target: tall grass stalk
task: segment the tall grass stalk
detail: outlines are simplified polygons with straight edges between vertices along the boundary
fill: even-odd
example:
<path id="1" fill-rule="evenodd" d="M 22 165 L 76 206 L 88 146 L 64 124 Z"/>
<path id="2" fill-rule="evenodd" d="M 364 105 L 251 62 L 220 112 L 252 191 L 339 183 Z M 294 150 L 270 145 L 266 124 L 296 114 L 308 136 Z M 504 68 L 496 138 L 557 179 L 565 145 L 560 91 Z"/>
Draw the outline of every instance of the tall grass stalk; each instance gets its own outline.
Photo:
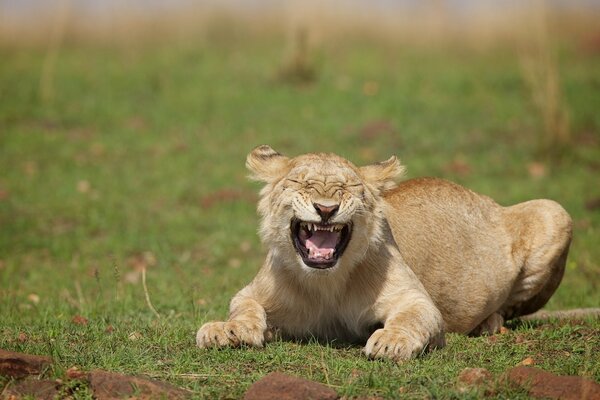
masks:
<path id="1" fill-rule="evenodd" d="M 61 46 L 63 42 L 67 28 L 70 12 L 70 0 L 61 0 L 56 11 L 55 19 L 49 39 L 46 55 L 43 62 L 39 85 L 39 91 L 40 97 L 43 102 L 49 102 L 54 98 L 55 94 L 54 86 L 55 68 L 58 58 Z"/>
<path id="2" fill-rule="evenodd" d="M 537 143 L 540 156 L 558 159 L 570 145 L 571 139 L 568 109 L 562 91 L 558 68 L 558 62 L 552 50 L 551 41 L 548 31 L 548 20 L 547 11 L 543 2 L 537 2 L 531 14 L 531 21 L 532 33 L 527 44 L 520 49 L 521 70 L 525 84 L 542 125 Z"/>

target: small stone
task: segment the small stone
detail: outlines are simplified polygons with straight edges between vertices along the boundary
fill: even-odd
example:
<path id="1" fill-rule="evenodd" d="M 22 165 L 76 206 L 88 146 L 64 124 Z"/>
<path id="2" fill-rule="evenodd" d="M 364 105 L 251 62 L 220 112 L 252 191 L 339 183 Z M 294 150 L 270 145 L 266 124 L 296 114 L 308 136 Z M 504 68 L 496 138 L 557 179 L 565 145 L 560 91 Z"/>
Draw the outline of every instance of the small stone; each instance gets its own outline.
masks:
<path id="1" fill-rule="evenodd" d="M 91 185 L 89 181 L 85 180 L 79 180 L 77 184 L 77 191 L 80 193 L 87 193 L 90 191 L 91 187 Z"/>
<path id="2" fill-rule="evenodd" d="M 339 398 L 336 392 L 332 389 L 322 384 L 296 377 L 287 375 L 282 373 L 275 372 L 267 375 L 252 385 L 247 391 L 244 396 L 244 400 L 299 400 L 303 399 L 322 400 L 334 400 Z"/>
<path id="3" fill-rule="evenodd" d="M 191 393 L 187 391 L 173 386 L 167 383 L 158 381 L 99 370 L 95 370 L 89 373 L 88 377 L 90 388 L 94 394 L 94 398 L 98 400 L 110 400 L 123 398 L 152 399 L 185 399 L 190 397 Z"/>
<path id="4" fill-rule="evenodd" d="M 515 343 L 518 344 L 525 343 L 526 341 L 525 337 L 522 335 L 517 335 L 515 338 Z"/>
<path id="5" fill-rule="evenodd" d="M 17 339 L 18 342 L 21 343 L 25 343 L 28 339 L 28 338 L 27 334 L 23 332 L 19 332 Z"/>
<path id="6" fill-rule="evenodd" d="M 503 326 L 500 329 L 499 333 L 502 334 L 506 334 L 510 332 L 511 331 L 507 328 Z"/>
<path id="7" fill-rule="evenodd" d="M 524 359 L 517 365 L 522 366 L 530 366 L 535 364 L 535 360 L 532 358 L 530 357 L 528 357 Z"/>
<path id="8" fill-rule="evenodd" d="M 71 320 L 73 324 L 78 325 L 82 325 L 84 326 L 88 324 L 88 320 L 84 317 L 80 315 L 77 315 L 73 316 L 72 320 Z"/>
<path id="9" fill-rule="evenodd" d="M 38 400 L 50 400 L 58 398 L 60 385 L 54 381 L 48 380 L 27 379 L 15 382 L 7 387 L 3 394 L 2 398 L 11 399 L 17 399 L 32 398 Z"/>
<path id="10" fill-rule="evenodd" d="M 37 294 L 33 293 L 27 296 L 27 298 L 30 302 L 34 304 L 38 304 L 40 300 L 40 298 Z"/>
<path id="11" fill-rule="evenodd" d="M 142 338 L 143 336 L 140 332 L 134 331 L 128 335 L 128 339 L 132 341 L 136 341 Z"/>
<path id="12" fill-rule="evenodd" d="M 492 373 L 484 368 L 466 368 L 459 372 L 461 373 L 458 376 L 458 382 L 460 386 L 466 387 L 473 386 L 477 386 L 488 382 L 492 377 Z"/>
<path id="13" fill-rule="evenodd" d="M 527 165 L 527 169 L 529 174 L 531 178 L 536 179 L 540 179 L 546 176 L 547 172 L 546 166 L 542 163 L 538 162 L 532 162 Z"/>
<path id="14" fill-rule="evenodd" d="M 518 366 L 508 371 L 507 375 L 507 379 L 514 384 L 528 390 L 529 395 L 534 397 L 567 400 L 575 400 L 584 399 L 589 400 L 596 399 L 600 399 L 600 384 L 588 379 L 577 376 L 561 376 L 550 373 L 537 368 L 524 366 Z"/>

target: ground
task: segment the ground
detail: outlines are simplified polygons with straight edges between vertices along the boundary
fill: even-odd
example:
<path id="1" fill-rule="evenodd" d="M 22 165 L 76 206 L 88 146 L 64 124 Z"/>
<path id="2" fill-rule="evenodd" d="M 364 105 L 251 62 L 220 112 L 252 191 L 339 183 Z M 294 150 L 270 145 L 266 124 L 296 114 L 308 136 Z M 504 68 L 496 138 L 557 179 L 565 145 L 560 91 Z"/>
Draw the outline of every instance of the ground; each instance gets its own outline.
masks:
<path id="1" fill-rule="evenodd" d="M 256 233 L 258 222 L 255 207 L 259 185 L 246 180 L 245 154 L 258 144 L 267 144 L 291 156 L 309 151 L 336 152 L 359 164 L 383 160 L 396 153 L 408 169 L 408 177 L 435 176 L 451 179 L 507 205 L 534 198 L 551 198 L 564 205 L 575 221 L 574 240 L 563 283 L 546 308 L 600 307 L 598 230 L 600 226 L 600 112 L 600 52 L 581 51 L 576 43 L 557 47 L 555 54 L 571 134 L 570 145 L 543 150 L 544 125 L 525 80 L 518 53 L 506 47 L 482 52 L 433 46 L 422 49 L 384 42 L 323 43 L 313 51 L 314 81 L 283 81 L 277 78 L 286 45 L 272 38 L 254 40 L 224 37 L 165 45 L 130 44 L 96 45 L 68 44 L 59 51 L 50 91 L 40 97 L 40 74 L 46 57 L 44 48 L 6 45 L 0 49 L 0 260 L 0 349 L 52 356 L 56 363 L 44 376 L 58 378 L 70 367 L 149 375 L 193 391 L 198 398 L 237 398 L 257 379 L 276 370 L 325 383 L 344 396 L 475 398 L 479 393 L 460 391 L 455 382 L 461 370 L 468 367 L 485 367 L 495 376 L 530 357 L 535 366 L 557 374 L 585 376 L 599 382 L 600 322 L 513 324 L 505 334 L 476 338 L 448 334 L 448 347 L 399 366 L 389 361 L 366 361 L 360 347 L 339 343 L 294 343 L 277 341 L 262 349 L 198 350 L 194 344 L 195 331 L 204 321 L 224 319 L 230 298 L 254 276 L 265 254 Z M 524 392 L 501 386 L 498 397 L 525 398 Z M 75 395 L 82 399 L 91 394 L 82 386 Z M 146 291 L 141 271 L 146 270 Z"/>

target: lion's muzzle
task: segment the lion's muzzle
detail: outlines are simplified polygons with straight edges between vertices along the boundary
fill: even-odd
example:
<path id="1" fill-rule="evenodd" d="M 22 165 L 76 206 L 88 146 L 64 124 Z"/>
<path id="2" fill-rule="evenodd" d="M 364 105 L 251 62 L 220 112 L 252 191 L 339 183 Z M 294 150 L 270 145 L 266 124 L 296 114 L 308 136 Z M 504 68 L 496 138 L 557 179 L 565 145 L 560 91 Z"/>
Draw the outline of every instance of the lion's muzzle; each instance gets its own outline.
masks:
<path id="1" fill-rule="evenodd" d="M 326 269 L 334 266 L 343 253 L 350 239 L 352 229 L 350 224 L 335 224 L 317 223 L 302 221 L 295 219 L 291 221 L 291 236 L 296 250 L 306 265 L 313 268 Z"/>

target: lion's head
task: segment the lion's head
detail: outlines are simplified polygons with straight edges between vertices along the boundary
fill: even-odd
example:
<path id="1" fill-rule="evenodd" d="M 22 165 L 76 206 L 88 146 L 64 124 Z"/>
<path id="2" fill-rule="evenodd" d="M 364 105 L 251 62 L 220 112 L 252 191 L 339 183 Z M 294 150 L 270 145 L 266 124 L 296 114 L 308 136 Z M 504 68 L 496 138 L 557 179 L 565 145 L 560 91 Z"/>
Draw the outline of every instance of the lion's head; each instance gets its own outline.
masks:
<path id="1" fill-rule="evenodd" d="M 285 157 L 268 146 L 264 145 L 256 148 L 248 155 L 246 164 L 254 179 L 267 183 L 261 192 L 258 209 L 262 218 L 260 234 L 262 239 L 276 257 L 284 260 L 285 265 L 293 268 L 299 264 L 306 271 L 333 271 L 344 265 L 352 266 L 361 261 L 369 247 L 381 240 L 384 219 L 382 193 L 396 187 L 396 182 L 405 170 L 395 157 L 379 163 L 359 168 L 343 158 L 333 154 L 307 154 L 292 158 Z"/>

